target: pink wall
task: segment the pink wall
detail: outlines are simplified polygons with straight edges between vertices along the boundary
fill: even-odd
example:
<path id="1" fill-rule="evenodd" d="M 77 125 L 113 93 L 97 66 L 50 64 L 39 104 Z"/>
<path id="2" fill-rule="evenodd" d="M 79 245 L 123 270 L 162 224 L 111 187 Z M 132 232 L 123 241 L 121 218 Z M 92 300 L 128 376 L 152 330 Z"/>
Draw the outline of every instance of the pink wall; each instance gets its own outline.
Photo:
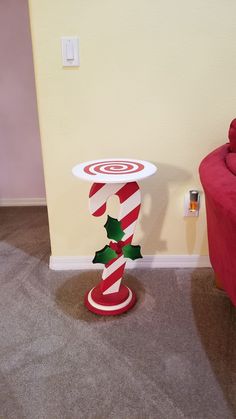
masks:
<path id="1" fill-rule="evenodd" d="M 27 0 L 8 0 L 6 1 L 0 1 L 0 198 L 30 198 L 35 197 L 39 198 L 45 196 L 41 151 L 37 113 L 31 43 Z"/>

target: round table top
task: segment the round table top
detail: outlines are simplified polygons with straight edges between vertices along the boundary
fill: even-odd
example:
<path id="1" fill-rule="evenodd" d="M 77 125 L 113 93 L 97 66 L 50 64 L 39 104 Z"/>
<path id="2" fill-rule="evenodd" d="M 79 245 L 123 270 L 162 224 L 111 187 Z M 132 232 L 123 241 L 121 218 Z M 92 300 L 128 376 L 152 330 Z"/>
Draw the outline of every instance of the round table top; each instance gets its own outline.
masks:
<path id="1" fill-rule="evenodd" d="M 97 183 L 126 183 L 136 181 L 148 177 L 152 175 L 156 172 L 157 168 L 155 165 L 147 161 L 125 158 L 118 158 L 116 159 L 112 158 L 110 159 L 94 160 L 81 163 L 75 166 L 72 171 L 75 176 L 85 180 Z"/>

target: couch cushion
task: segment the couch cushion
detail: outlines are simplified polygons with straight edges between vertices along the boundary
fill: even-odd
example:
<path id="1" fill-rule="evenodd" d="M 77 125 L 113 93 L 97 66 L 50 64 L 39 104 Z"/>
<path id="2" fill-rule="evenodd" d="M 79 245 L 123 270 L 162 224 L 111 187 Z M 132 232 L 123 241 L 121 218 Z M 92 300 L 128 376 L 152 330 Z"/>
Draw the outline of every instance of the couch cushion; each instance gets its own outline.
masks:
<path id="1" fill-rule="evenodd" d="M 225 158 L 226 164 L 226 165 L 231 172 L 235 175 L 236 175 L 236 153 L 228 153 Z"/>

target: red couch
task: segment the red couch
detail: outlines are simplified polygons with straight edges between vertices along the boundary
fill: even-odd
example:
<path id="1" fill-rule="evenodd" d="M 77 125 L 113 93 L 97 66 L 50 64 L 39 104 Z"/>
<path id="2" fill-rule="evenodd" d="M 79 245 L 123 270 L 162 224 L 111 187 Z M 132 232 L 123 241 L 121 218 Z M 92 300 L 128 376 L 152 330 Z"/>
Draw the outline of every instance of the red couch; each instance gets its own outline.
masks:
<path id="1" fill-rule="evenodd" d="M 218 148 L 205 157 L 201 163 L 199 168 L 200 178 L 205 193 L 206 203 L 207 224 L 210 260 L 213 268 L 223 287 L 229 296 L 235 307 L 236 305 L 236 119 L 231 122 L 229 133 L 229 138 L 230 142 Z"/>

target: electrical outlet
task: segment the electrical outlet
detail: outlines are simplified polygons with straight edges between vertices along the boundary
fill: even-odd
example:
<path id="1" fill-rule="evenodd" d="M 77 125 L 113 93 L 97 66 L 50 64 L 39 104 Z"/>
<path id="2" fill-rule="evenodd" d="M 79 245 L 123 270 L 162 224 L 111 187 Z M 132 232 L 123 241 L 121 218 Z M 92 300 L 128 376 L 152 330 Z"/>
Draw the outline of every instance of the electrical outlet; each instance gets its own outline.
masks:
<path id="1" fill-rule="evenodd" d="M 195 189 L 191 189 L 185 194 L 184 199 L 184 217 L 197 217 L 199 216 L 200 204 L 200 193 L 199 191 Z M 198 193 L 196 201 L 190 201 L 192 200 L 190 199 L 191 193 L 191 192 L 195 191 Z M 193 204 L 195 205 L 191 205 L 191 202 Z M 196 207 L 196 209 L 193 208 Z"/>

